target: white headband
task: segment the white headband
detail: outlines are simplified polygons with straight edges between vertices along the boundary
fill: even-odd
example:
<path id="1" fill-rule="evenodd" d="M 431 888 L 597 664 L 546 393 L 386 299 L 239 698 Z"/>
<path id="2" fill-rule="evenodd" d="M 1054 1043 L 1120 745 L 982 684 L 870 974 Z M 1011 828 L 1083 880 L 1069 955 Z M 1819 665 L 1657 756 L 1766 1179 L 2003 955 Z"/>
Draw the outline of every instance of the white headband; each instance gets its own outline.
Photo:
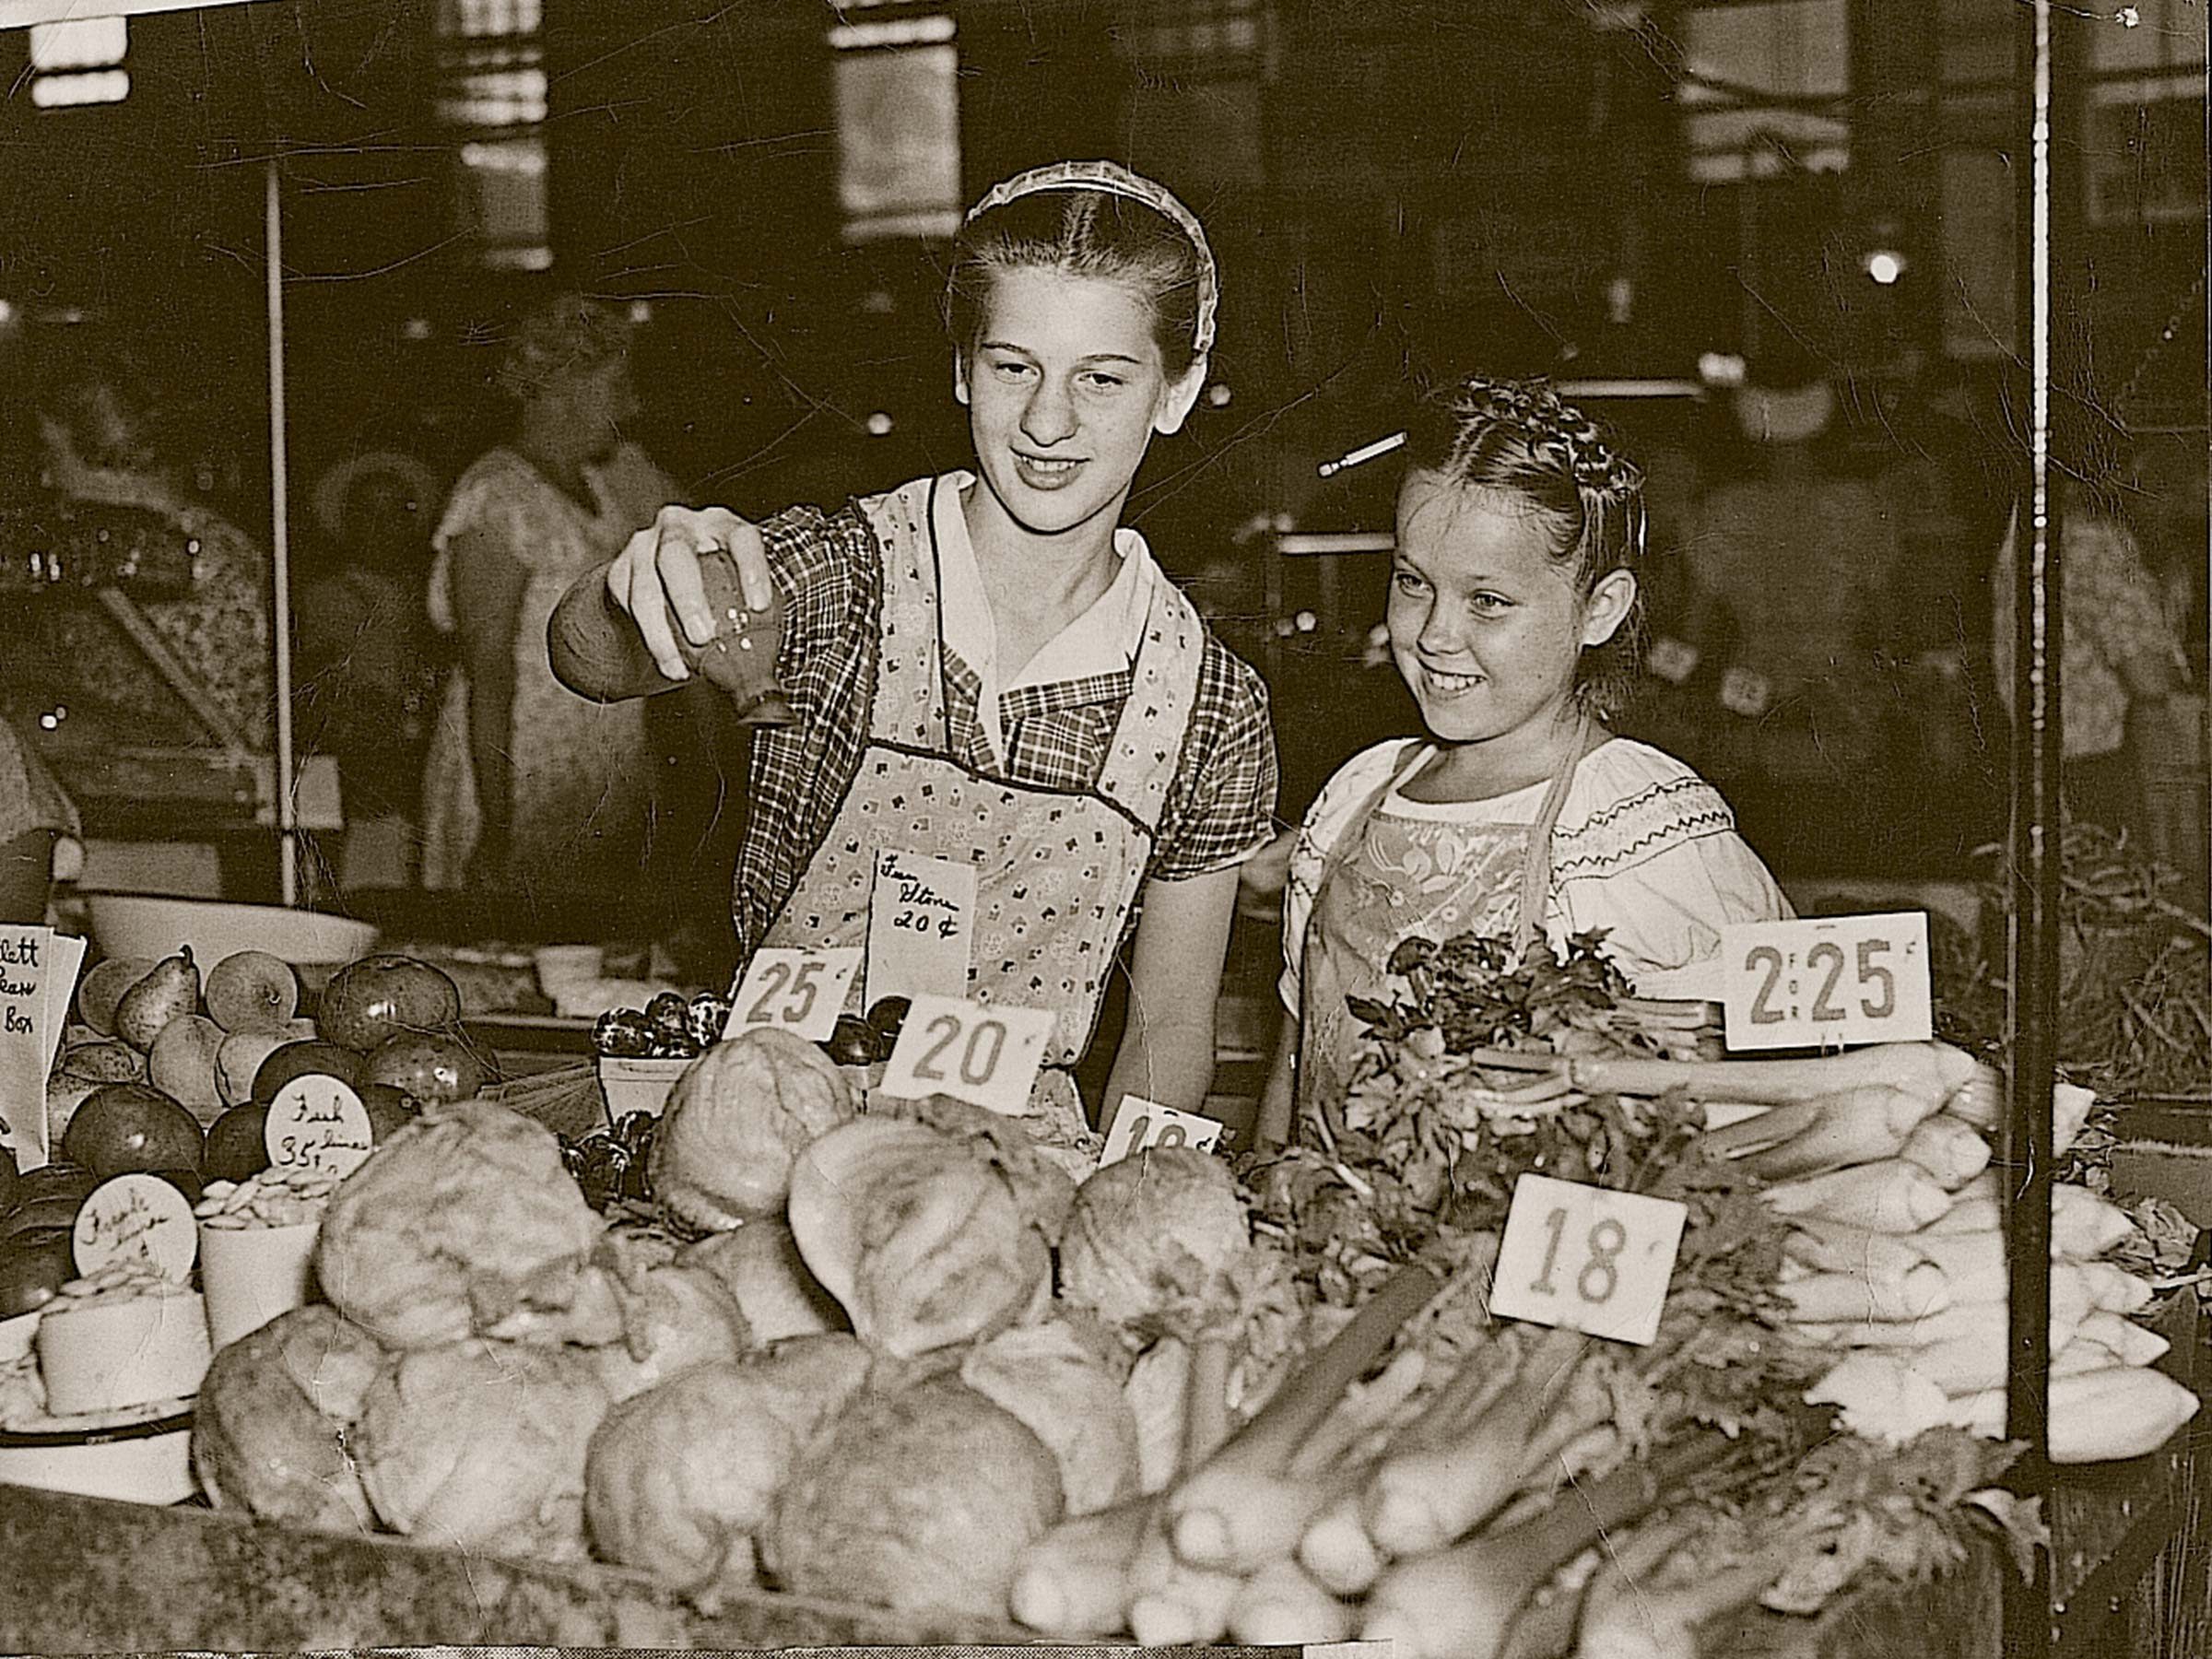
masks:
<path id="1" fill-rule="evenodd" d="M 1199 220 L 1169 190 L 1110 160 L 1063 161 L 1030 170 L 993 186 L 967 213 L 963 223 L 971 223 L 987 212 L 1029 194 L 1059 190 L 1093 190 L 1138 202 L 1169 218 L 1189 238 L 1200 255 L 1199 296 L 1194 339 L 1196 355 L 1206 356 L 1214 340 L 1218 300 L 1218 277 L 1215 260 Z"/>

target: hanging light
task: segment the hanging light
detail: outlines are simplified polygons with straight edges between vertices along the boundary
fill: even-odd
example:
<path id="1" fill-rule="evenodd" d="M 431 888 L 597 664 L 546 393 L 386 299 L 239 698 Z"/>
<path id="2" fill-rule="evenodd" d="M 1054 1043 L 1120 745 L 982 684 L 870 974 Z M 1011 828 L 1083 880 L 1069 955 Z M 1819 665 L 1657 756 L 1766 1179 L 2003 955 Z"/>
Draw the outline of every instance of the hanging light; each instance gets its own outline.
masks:
<path id="1" fill-rule="evenodd" d="M 1878 287 L 1893 287 L 1899 282 L 1907 268 L 1908 262 L 1903 254 L 1893 249 L 1872 249 L 1863 255 L 1860 263 L 1863 272 Z"/>

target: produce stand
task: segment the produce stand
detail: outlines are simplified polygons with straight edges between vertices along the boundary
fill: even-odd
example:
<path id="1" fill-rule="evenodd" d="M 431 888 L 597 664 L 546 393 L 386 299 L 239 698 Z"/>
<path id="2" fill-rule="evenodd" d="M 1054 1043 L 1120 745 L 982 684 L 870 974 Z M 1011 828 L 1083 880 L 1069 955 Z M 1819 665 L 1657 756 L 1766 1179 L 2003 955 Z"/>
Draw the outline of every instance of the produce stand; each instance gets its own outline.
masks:
<path id="1" fill-rule="evenodd" d="M 402 1645 L 533 1645 L 722 1649 L 965 1643 L 1019 1645 L 1023 1638 L 1006 1630 L 931 1627 L 882 1610 L 765 1594 L 729 1597 L 714 1616 L 702 1615 L 644 1575 L 599 1565 L 546 1566 L 462 1554 L 393 1538 L 317 1535 L 190 1507 L 161 1509 L 0 1486 L 0 1559 L 41 1565 L 0 1574 L 0 1650 L 48 1653 L 191 1649 L 271 1652 Z M 2065 1474 L 2052 1494 L 2059 1636 L 2053 1651 L 2065 1659 L 2118 1655 L 2188 1659 L 2212 1650 L 2212 1609 L 2204 1594 L 2209 1547 L 2194 1489 L 2199 1429 L 2151 1458 Z M 1855 1594 L 1814 1621 L 1760 1613 L 1713 1632 L 1707 1652 L 1742 1659 L 2004 1659 L 2000 1604 L 2011 1564 L 1994 1545 L 1958 1571 L 1913 1591 Z M 2193 1305 L 2182 1305 L 2193 1340 L 2179 1331 L 2169 1365 L 2202 1373 L 2200 1322 Z M 1225 1646 L 1206 1650 L 1224 1656 L 1263 1651 Z M 1108 1643 L 1096 1652 L 1146 1652 Z"/>

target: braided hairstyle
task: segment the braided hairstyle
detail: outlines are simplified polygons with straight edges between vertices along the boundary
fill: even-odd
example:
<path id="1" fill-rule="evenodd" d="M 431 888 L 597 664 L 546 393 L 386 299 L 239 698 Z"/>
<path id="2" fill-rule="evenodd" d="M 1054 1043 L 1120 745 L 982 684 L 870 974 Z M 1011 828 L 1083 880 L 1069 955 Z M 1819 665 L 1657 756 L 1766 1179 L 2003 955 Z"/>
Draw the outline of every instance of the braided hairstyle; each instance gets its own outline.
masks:
<path id="1" fill-rule="evenodd" d="M 1452 487 L 1509 495 L 1549 533 L 1554 561 L 1565 566 L 1580 597 L 1587 599 L 1601 578 L 1618 569 L 1638 576 L 1644 534 L 1641 470 L 1617 451 L 1608 432 L 1542 382 L 1467 377 L 1424 398 L 1407 429 L 1409 464 Z M 1643 650 L 1644 611 L 1641 585 L 1630 612 L 1608 641 L 1584 650 L 1576 675 L 1575 700 L 1584 711 L 1600 719 L 1619 712 L 1633 689 Z"/>

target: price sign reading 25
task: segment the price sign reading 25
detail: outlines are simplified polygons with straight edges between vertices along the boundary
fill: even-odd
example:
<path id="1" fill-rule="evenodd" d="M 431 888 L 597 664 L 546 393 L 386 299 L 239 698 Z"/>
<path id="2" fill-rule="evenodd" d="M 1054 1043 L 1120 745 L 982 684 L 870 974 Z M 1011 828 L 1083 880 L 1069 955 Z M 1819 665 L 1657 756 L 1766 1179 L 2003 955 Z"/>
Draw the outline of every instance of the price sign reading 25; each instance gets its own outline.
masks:
<path id="1" fill-rule="evenodd" d="M 1745 924 L 1723 930 L 1725 1031 L 1730 1049 L 1832 1047 L 1855 1043 L 1926 1040 L 1933 1032 L 1925 912 L 1910 912 Z"/>
<path id="2" fill-rule="evenodd" d="M 774 1026 L 816 1042 L 830 1036 L 839 1015 L 844 1010 L 848 990 L 860 967 L 864 951 L 858 947 L 817 950 L 765 947 L 755 952 L 733 998 L 724 1035 L 731 1038 L 748 1029 Z"/>
<path id="3" fill-rule="evenodd" d="M 1055 1020 L 1051 1010 L 980 1004 L 941 995 L 914 996 L 887 1066 L 882 1088 L 885 1093 L 908 1099 L 943 1093 L 1009 1116 L 1023 1113 Z"/>
<path id="4" fill-rule="evenodd" d="M 1532 1174 L 1518 1179 L 1495 1271 L 1491 1307 L 1496 1313 L 1623 1341 L 1648 1345 L 1655 1335 L 1685 1222 L 1683 1204 Z"/>

